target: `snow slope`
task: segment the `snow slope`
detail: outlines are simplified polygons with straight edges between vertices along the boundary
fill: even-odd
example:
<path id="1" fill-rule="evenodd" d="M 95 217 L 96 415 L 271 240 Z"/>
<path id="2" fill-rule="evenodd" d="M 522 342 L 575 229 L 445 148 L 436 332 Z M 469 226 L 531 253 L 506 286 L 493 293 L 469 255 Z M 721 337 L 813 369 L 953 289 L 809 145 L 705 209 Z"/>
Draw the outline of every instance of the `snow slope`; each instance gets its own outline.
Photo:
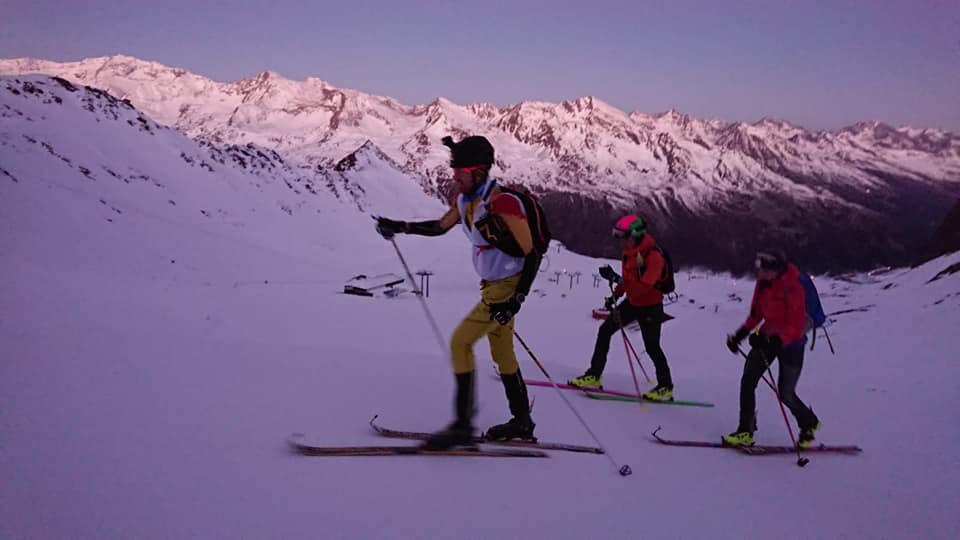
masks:
<path id="1" fill-rule="evenodd" d="M 484 460 L 477 458 L 305 458 L 288 454 L 283 439 L 296 430 L 330 445 L 394 443 L 371 435 L 365 423 L 376 413 L 391 427 L 428 430 L 450 421 L 452 386 L 448 354 L 437 345 L 415 296 L 364 298 L 339 294 L 343 283 L 357 273 L 404 272 L 391 246 L 378 237 L 356 203 L 325 189 L 299 194 L 280 181 L 256 187 L 258 176 L 226 159 L 211 172 L 188 163 L 178 152 L 205 159 L 201 145 L 149 122 L 151 134 L 137 126 L 136 112 L 116 109 L 120 121 L 106 121 L 109 103 L 46 84 L 43 95 L 4 94 L 5 80 L 0 143 L 0 351 L 0 537 L 569 538 L 957 538 L 960 476 L 957 373 L 960 273 L 928 281 L 960 258 L 958 253 L 913 269 L 818 282 L 828 314 L 839 311 L 829 329 L 838 355 L 831 356 L 822 340 L 808 356 L 799 391 L 823 419 L 822 442 L 863 446 L 862 456 L 815 456 L 800 470 L 789 456 L 751 457 L 724 450 L 667 448 L 651 442 L 649 433 L 659 425 L 669 437 L 713 440 L 735 427 L 740 360 L 723 347 L 724 336 L 744 319 L 753 283 L 700 271 L 678 275 L 679 301 L 666 309 L 677 318 L 664 327 L 663 345 L 673 369 L 678 398 L 713 401 L 713 409 L 598 402 L 568 395 L 617 461 L 631 464 L 635 475 L 623 479 L 602 456 L 555 453 L 549 460 Z M 589 277 L 603 261 L 577 255 L 556 247 L 519 317 L 518 331 L 558 381 L 585 369 L 598 323 L 588 315 L 604 298 Z M 428 304 L 446 337 L 478 298 L 466 240 L 455 230 L 440 239 L 401 237 L 396 242 L 412 268 L 434 270 Z M 589 445 L 590 438 L 552 388 L 531 388 L 539 437 Z M 401 218 L 443 210 L 434 201 L 371 189 L 371 209 Z M 479 378 L 479 426 L 501 422 L 508 414 L 500 384 L 484 375 Z M 771 392 L 759 387 L 759 439 L 767 444 L 789 442 Z M 626 391 L 633 386 L 620 346 L 614 340 L 605 384 Z M 350 180 L 357 186 L 378 186 L 379 173 L 359 164 Z M 37 102 L 60 96 L 66 120 L 58 120 Z M 547 281 L 559 270 L 584 272 L 579 284 Z M 480 374 L 492 371 L 486 346 L 478 344 Z M 522 370 L 532 378 L 537 368 L 519 349 Z"/>

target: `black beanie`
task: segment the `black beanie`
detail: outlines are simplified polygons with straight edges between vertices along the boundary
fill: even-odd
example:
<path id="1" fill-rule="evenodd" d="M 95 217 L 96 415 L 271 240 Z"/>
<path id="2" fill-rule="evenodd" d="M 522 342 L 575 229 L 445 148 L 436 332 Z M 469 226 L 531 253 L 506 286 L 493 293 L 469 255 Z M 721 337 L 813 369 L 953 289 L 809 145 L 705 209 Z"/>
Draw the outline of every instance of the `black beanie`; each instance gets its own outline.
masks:
<path id="1" fill-rule="evenodd" d="M 771 270 L 781 272 L 787 268 L 788 261 L 785 253 L 781 249 L 771 247 L 758 250 L 756 257 L 755 266 L 759 269 Z"/>
<path id="2" fill-rule="evenodd" d="M 442 139 L 443 144 L 451 149 L 451 154 L 450 166 L 455 168 L 466 167 L 470 167 L 482 165 L 492 165 L 494 161 L 494 149 L 488 140 L 482 136 L 470 136 L 463 139 L 459 143 L 454 143 L 451 137 L 447 136 Z"/>

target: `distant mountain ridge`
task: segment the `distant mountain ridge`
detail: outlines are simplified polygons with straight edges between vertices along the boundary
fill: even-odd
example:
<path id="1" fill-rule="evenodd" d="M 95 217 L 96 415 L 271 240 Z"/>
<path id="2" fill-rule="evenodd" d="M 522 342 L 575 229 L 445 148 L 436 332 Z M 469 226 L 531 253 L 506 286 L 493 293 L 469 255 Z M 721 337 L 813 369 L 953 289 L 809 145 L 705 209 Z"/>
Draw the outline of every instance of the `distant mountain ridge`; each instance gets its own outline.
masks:
<path id="1" fill-rule="evenodd" d="M 371 159 L 415 178 L 426 194 L 442 198 L 448 186 L 447 151 L 438 142 L 445 135 L 483 134 L 497 149 L 496 174 L 540 193 L 557 237 L 572 249 L 593 255 L 617 253 L 608 236 L 610 222 L 620 213 L 637 210 L 647 215 L 659 240 L 670 246 L 679 264 L 738 270 L 749 264 L 749 251 L 763 243 L 780 243 L 810 269 L 839 271 L 910 262 L 960 194 L 960 138 L 953 133 L 864 122 L 835 131 L 811 132 L 781 120 L 766 118 L 751 124 L 696 119 L 673 110 L 654 115 L 623 112 L 593 97 L 555 103 L 525 102 L 501 108 L 484 103 L 461 106 L 441 97 L 426 105 L 407 106 L 393 99 L 335 87 L 319 79 L 292 81 L 268 71 L 235 83 L 219 83 L 182 70 L 125 56 L 115 56 L 62 64 L 32 59 L 0 60 L 0 74 L 45 73 L 103 89 L 133 104 L 152 118 L 199 139 L 225 145 L 258 144 L 328 177 L 347 166 L 358 149 Z"/>

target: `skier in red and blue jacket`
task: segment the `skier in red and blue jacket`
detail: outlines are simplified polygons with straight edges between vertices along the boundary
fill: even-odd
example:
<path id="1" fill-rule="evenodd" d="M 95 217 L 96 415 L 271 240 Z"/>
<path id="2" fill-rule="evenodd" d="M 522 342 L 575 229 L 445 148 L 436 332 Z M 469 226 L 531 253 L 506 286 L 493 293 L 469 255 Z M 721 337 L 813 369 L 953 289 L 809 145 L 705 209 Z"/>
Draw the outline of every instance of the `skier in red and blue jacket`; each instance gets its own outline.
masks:
<path id="1" fill-rule="evenodd" d="M 724 443 L 732 445 L 753 445 L 753 434 L 756 429 L 755 390 L 760 379 L 774 361 L 780 359 L 777 386 L 781 400 L 790 410 L 796 419 L 800 430 L 798 445 L 804 449 L 811 445 L 820 426 L 819 417 L 796 395 L 796 387 L 802 370 L 807 320 L 805 290 L 800 280 L 800 272 L 794 264 L 788 262 L 783 252 L 775 249 L 766 249 L 757 253 L 755 261 L 757 280 L 748 318 L 736 332 L 727 337 L 727 345 L 731 352 L 737 353 L 741 342 L 749 336 L 751 350 L 746 359 L 740 386 L 740 411 L 739 424 L 736 431 L 722 438 Z"/>

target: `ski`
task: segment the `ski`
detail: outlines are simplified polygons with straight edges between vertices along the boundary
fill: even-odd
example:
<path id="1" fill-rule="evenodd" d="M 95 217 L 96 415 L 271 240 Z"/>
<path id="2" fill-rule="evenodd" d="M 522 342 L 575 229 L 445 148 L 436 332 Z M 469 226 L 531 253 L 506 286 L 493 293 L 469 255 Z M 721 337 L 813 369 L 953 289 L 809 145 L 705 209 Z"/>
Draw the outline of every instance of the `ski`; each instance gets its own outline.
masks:
<path id="1" fill-rule="evenodd" d="M 627 397 L 635 397 L 637 394 L 602 389 L 594 388 L 583 388 L 567 384 L 556 384 L 560 389 L 567 390 L 574 390 L 584 392 L 588 391 L 602 394 Z M 529 386 L 552 387 L 553 385 L 548 381 L 529 379 L 524 379 L 524 383 Z M 493 376 L 496 380 L 500 380 L 500 376 L 494 372 Z"/>
<path id="2" fill-rule="evenodd" d="M 630 402 L 636 402 L 641 401 L 648 403 L 667 405 L 692 406 L 697 407 L 714 407 L 714 403 L 704 402 L 679 400 L 665 401 L 652 400 L 632 395 L 626 396 L 606 394 L 592 391 L 584 391 L 588 398 L 600 400 Z"/>
<path id="3" fill-rule="evenodd" d="M 532 448 L 543 450 L 552 450 L 600 454 L 605 453 L 602 448 L 569 444 L 534 441 L 514 440 L 503 441 L 489 440 L 479 436 L 474 438 L 474 444 L 486 444 L 509 447 Z M 430 433 L 393 430 L 379 425 L 375 422 L 379 415 L 375 415 L 370 421 L 370 425 L 377 434 L 385 437 L 418 440 L 426 440 L 430 435 Z"/>
<path id="4" fill-rule="evenodd" d="M 518 449 L 496 449 L 459 447 L 443 450 L 429 450 L 416 446 L 317 446 L 304 443 L 301 438 L 295 435 L 288 440 L 291 450 L 301 455 L 308 456 L 327 456 L 332 457 L 339 456 L 343 457 L 356 456 L 396 456 L 400 455 L 486 457 L 546 458 L 550 456 L 542 451 Z"/>
<path id="5" fill-rule="evenodd" d="M 754 455 L 789 454 L 796 452 L 795 447 L 791 446 L 770 445 L 736 446 L 727 445 L 722 442 L 679 440 L 666 439 L 658 435 L 661 428 L 659 426 L 652 434 L 656 441 L 662 444 L 670 446 L 712 448 L 720 448 L 740 451 L 745 454 Z M 836 453 L 854 455 L 863 451 L 860 447 L 851 445 L 821 445 L 799 449 L 804 453 L 810 452 L 817 453 Z"/>
<path id="6" fill-rule="evenodd" d="M 800 453 L 835 453 L 849 455 L 855 455 L 862 452 L 862 448 L 851 445 L 829 445 L 822 444 L 805 448 L 800 448 Z M 751 455 L 786 454 L 792 454 L 796 452 L 796 448 L 792 446 L 764 445 L 755 445 L 751 447 L 743 447 L 739 449 L 744 453 Z"/>
<path id="7" fill-rule="evenodd" d="M 626 401 L 637 401 L 637 395 L 632 393 L 610 390 L 599 388 L 583 388 L 568 384 L 557 384 L 559 388 L 565 390 L 574 390 L 582 392 L 592 399 Z M 714 404 L 706 402 L 675 400 L 672 402 L 664 402 L 644 399 L 644 403 L 653 403 L 669 405 L 695 406 L 702 407 L 714 407 Z M 525 379 L 525 384 L 530 386 L 551 387 L 554 386 L 548 381 Z M 494 376 L 499 380 L 499 374 Z"/>

